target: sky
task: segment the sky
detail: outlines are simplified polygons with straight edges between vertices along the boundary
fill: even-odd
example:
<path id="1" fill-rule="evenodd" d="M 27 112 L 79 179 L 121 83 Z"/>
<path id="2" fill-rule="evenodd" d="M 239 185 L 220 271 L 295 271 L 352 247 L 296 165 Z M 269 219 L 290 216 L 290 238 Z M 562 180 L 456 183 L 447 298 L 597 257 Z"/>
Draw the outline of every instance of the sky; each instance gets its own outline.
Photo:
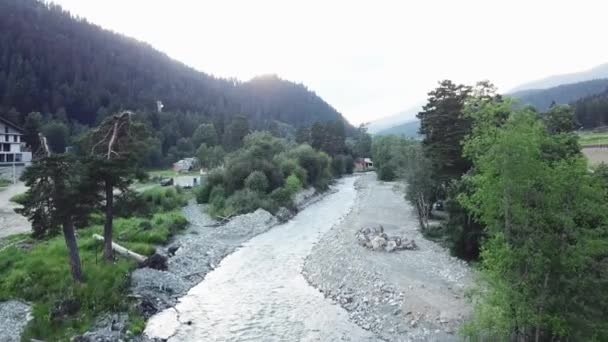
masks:
<path id="1" fill-rule="evenodd" d="M 450 79 L 459 83 L 472 84 L 479 80 L 490 80 L 504 92 L 522 83 L 551 75 L 585 70 L 608 61 L 608 46 L 605 42 L 607 5 L 604 1 L 518 0 L 501 1 L 445 0 L 394 1 L 318 0 L 293 1 L 287 0 L 53 0 L 72 13 L 103 27 L 149 43 L 170 56 L 201 71 L 221 77 L 236 78 L 245 81 L 260 74 L 276 74 L 281 78 L 304 84 L 323 98 L 354 124 L 372 121 L 424 103 L 427 93 L 434 88 L 439 80 Z"/>

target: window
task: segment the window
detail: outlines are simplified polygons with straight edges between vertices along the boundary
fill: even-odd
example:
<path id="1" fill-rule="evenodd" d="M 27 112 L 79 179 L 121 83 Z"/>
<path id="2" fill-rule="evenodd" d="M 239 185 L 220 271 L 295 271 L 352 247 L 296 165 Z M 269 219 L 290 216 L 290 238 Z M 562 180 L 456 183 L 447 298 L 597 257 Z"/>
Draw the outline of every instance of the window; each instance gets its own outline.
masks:
<path id="1" fill-rule="evenodd" d="M 10 144 L 8 144 L 4 143 L 3 145 L 2 143 L 2 151 L 6 152 L 10 152 Z"/>
<path id="2" fill-rule="evenodd" d="M 5 126 L 5 133 L 9 134 L 7 133 L 9 133 L 9 127 L 7 126 Z"/>
<path id="3" fill-rule="evenodd" d="M 15 162 L 21 162 L 22 160 L 22 154 L 15 154 Z"/>
<path id="4" fill-rule="evenodd" d="M 16 142 L 18 142 L 18 135 L 14 135 L 13 137 L 13 141 Z"/>
<path id="5" fill-rule="evenodd" d="M 13 162 L 14 160 L 14 154 L 7 154 L 6 157 L 6 161 L 9 162 Z"/>
<path id="6" fill-rule="evenodd" d="M 5 154 L 0 154 L 0 163 L 4 163 L 6 161 Z"/>
<path id="7" fill-rule="evenodd" d="M 7 142 L 9 141 L 9 135 L 5 135 L 5 137 L 4 141 Z"/>

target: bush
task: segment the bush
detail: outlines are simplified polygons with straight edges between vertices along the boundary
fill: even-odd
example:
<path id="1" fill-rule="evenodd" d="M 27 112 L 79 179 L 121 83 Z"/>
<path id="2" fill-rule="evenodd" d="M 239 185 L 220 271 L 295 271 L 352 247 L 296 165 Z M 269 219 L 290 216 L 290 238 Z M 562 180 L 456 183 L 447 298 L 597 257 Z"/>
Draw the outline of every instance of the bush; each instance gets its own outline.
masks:
<path id="1" fill-rule="evenodd" d="M 291 175 L 295 175 L 301 182 L 302 186 L 306 185 L 307 177 L 307 172 L 303 167 L 299 165 L 297 159 L 290 159 L 278 158 L 274 161 L 279 164 L 279 167 L 284 177 L 287 177 Z"/>
<path id="2" fill-rule="evenodd" d="M 268 185 L 268 180 L 265 175 L 265 174 L 259 171 L 254 171 L 246 178 L 245 183 L 246 188 L 256 192 L 265 193 L 268 188 L 269 184 Z"/>
<path id="3" fill-rule="evenodd" d="M 212 169 L 207 175 L 207 179 L 206 184 L 208 184 L 212 187 L 218 185 L 222 185 L 225 183 L 225 179 L 224 170 L 220 169 Z"/>
<path id="4" fill-rule="evenodd" d="M 293 195 L 302 189 L 302 183 L 299 178 L 295 175 L 291 174 L 286 180 L 285 187 L 291 195 Z"/>
<path id="5" fill-rule="evenodd" d="M 21 205 L 25 205 L 24 204 L 27 200 L 27 193 L 23 193 L 12 196 L 10 199 L 10 201 Z"/>
<path id="6" fill-rule="evenodd" d="M 333 174 L 335 177 L 339 177 L 345 174 L 346 172 L 346 160 L 345 156 L 341 155 L 337 155 L 332 159 L 331 164 Z"/>
<path id="7" fill-rule="evenodd" d="M 395 167 L 389 163 L 390 164 L 385 164 L 379 167 L 378 170 L 378 178 L 383 181 L 391 181 L 395 180 L 397 175 Z"/>
<path id="8" fill-rule="evenodd" d="M 345 158 L 344 163 L 345 161 L 345 170 L 346 174 L 353 174 L 354 168 L 354 160 L 352 156 L 350 155 L 346 155 Z"/>
<path id="9" fill-rule="evenodd" d="M 204 204 L 209 203 L 212 186 L 210 183 L 207 183 L 195 189 L 195 196 L 197 203 L 201 204 L 206 203 Z"/>
<path id="10" fill-rule="evenodd" d="M 243 214 L 255 211 L 259 208 L 263 208 L 272 212 L 277 211 L 271 209 L 275 206 L 268 202 L 270 201 L 262 194 L 248 189 L 236 191 L 226 202 L 226 207 L 231 213 L 238 214 Z"/>
<path id="11" fill-rule="evenodd" d="M 291 208 L 293 207 L 292 194 L 288 189 L 284 188 L 276 188 L 270 195 L 271 200 L 275 203 L 277 207 L 284 207 Z"/>

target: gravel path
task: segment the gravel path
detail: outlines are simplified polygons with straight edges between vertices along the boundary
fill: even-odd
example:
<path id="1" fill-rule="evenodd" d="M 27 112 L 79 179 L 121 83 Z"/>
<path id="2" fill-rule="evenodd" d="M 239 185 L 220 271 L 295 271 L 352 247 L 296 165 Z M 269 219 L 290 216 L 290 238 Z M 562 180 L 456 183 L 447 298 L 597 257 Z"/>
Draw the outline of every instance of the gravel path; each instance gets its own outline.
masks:
<path id="1" fill-rule="evenodd" d="M 16 209 L 20 205 L 10 202 L 10 198 L 18 194 L 26 192 L 27 188 L 23 182 L 20 182 L 16 184 L 7 186 L 6 188 L 0 190 L 0 239 L 12 235 L 22 233 L 28 233 L 31 229 L 31 225 L 25 217 L 14 212 L 15 207 Z"/>
<path id="2" fill-rule="evenodd" d="M 376 333 L 380 338 L 391 341 L 458 341 L 457 328 L 470 313 L 470 307 L 464 298 L 464 290 L 470 283 L 472 274 L 466 263 L 449 255 L 448 251 L 436 244 L 423 238 L 418 229 L 418 225 L 412 208 L 403 198 L 403 192 L 398 189 L 398 184 L 377 181 L 374 173 L 361 176 L 357 183 L 358 199 L 351 213 L 339 224 L 333 227 L 314 248 L 305 263 L 303 274 L 311 284 L 349 310 L 351 319 L 362 327 Z M 415 240 L 420 249 L 413 251 L 406 250 L 393 253 L 369 250 L 357 244 L 355 236 L 360 227 L 381 224 L 389 236 L 396 235 Z"/>
<path id="3" fill-rule="evenodd" d="M 20 336 L 29 320 L 29 316 L 31 311 L 30 306 L 20 301 L 14 300 L 13 300 L 0 303 L 0 341 L 5 342 L 15 342 L 20 341 Z"/>

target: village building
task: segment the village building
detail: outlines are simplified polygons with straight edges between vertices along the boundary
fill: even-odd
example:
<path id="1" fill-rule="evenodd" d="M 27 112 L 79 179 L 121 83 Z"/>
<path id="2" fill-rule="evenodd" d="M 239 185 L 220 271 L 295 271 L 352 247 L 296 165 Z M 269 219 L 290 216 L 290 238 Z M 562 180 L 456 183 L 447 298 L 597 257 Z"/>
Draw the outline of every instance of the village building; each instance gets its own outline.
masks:
<path id="1" fill-rule="evenodd" d="M 174 171 L 179 172 L 186 172 L 191 171 L 195 168 L 198 163 L 198 159 L 196 158 L 185 158 L 173 164 L 173 167 Z"/>
<path id="2" fill-rule="evenodd" d="M 22 138 L 24 130 L 17 125 L 1 117 L 0 118 L 0 177 L 2 177 L 14 180 L 19 177 L 25 167 L 31 163 L 32 155 L 31 151 L 26 150 L 25 143 Z"/>
<path id="3" fill-rule="evenodd" d="M 373 161 L 369 158 L 357 158 L 355 161 L 355 171 L 361 172 L 373 170 L 374 166 Z"/>

